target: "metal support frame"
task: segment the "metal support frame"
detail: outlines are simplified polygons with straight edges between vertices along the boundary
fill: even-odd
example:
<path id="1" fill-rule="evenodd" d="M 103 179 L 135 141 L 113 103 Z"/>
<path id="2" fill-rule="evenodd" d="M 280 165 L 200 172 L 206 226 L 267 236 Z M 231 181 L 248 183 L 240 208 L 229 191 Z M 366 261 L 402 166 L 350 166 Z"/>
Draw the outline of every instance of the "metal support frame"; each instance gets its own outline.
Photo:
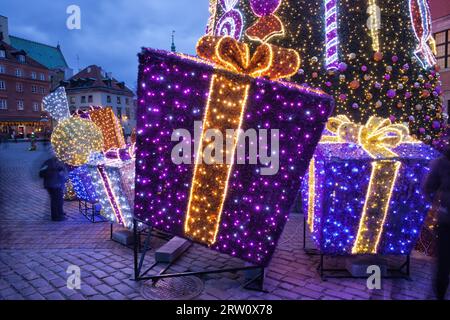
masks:
<path id="1" fill-rule="evenodd" d="M 330 255 L 320 254 L 320 262 L 317 268 L 321 278 L 324 282 L 327 279 L 367 279 L 368 276 L 354 276 L 346 269 L 333 268 L 329 269 L 325 268 L 325 257 L 337 257 Z M 412 280 L 410 276 L 410 255 L 407 255 L 404 263 L 397 268 L 390 268 L 387 270 L 388 274 L 382 278 L 384 279 L 402 279 L 410 281 Z"/>
<path id="2" fill-rule="evenodd" d="M 148 273 L 161 263 L 155 262 L 143 272 L 142 271 L 146 254 L 149 249 L 150 251 L 150 242 L 152 233 L 148 231 L 142 252 L 140 244 L 136 241 L 138 233 L 137 222 L 138 222 L 135 218 L 134 223 L 133 232 L 135 236 L 134 249 L 134 281 L 142 281 L 151 280 L 155 283 L 164 278 L 171 278 L 191 276 L 198 276 L 210 274 L 215 274 L 231 272 L 232 273 L 240 271 L 256 270 L 260 270 L 260 273 L 252 279 L 243 284 L 243 288 L 255 291 L 268 292 L 264 290 L 264 274 L 265 268 L 258 266 L 251 266 L 232 268 L 208 270 L 191 272 L 167 273 L 171 266 L 175 264 L 179 257 L 173 261 L 164 265 L 162 270 L 155 274 L 150 274 Z M 138 256 L 141 251 L 141 257 Z"/>
<path id="3" fill-rule="evenodd" d="M 88 220 L 92 223 L 98 223 L 107 222 L 107 219 L 100 214 L 95 211 L 95 204 L 90 203 L 83 200 L 79 200 L 79 212 Z"/>
<path id="4" fill-rule="evenodd" d="M 338 257 L 335 255 L 329 255 L 322 253 L 319 249 L 315 248 L 306 248 L 306 228 L 307 230 L 306 221 L 306 216 L 304 213 L 303 220 L 303 248 L 304 252 L 308 255 L 316 256 L 320 256 L 320 261 L 317 270 L 322 280 L 325 280 L 331 278 L 338 278 L 365 279 L 368 277 L 358 277 L 351 275 L 347 269 L 331 269 L 325 268 L 325 257 Z M 386 271 L 391 274 L 382 278 L 386 279 L 400 279 L 411 280 L 410 273 L 410 266 L 411 262 L 410 255 L 407 255 L 405 261 L 402 265 L 397 268 L 391 268 Z"/>

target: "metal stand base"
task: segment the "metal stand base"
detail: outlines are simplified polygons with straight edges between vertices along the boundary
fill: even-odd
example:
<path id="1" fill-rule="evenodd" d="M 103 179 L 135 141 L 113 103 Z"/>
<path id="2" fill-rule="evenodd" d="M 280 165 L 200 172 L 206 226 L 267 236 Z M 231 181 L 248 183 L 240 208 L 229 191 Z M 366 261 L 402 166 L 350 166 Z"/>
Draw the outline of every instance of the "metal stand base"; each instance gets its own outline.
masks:
<path id="1" fill-rule="evenodd" d="M 350 272 L 346 269 L 333 269 L 325 268 L 324 257 L 334 257 L 329 255 L 323 254 L 319 249 L 306 247 L 306 231 L 307 225 L 306 217 L 304 214 L 303 219 L 303 248 L 304 252 L 308 255 L 315 256 L 320 256 L 320 262 L 317 271 L 319 272 L 321 279 L 325 281 L 326 279 L 333 278 L 338 278 L 367 279 L 367 277 L 356 277 L 350 274 Z M 382 278 L 386 279 L 400 279 L 411 280 L 410 273 L 410 255 L 406 255 L 406 260 L 400 267 L 386 270 L 391 274 Z"/>
<path id="2" fill-rule="evenodd" d="M 98 212 L 96 212 L 95 208 L 95 204 L 89 203 L 85 201 L 79 200 L 79 212 L 87 219 L 92 223 L 98 223 L 107 222 L 107 219 L 104 217 Z"/>
<path id="3" fill-rule="evenodd" d="M 317 270 L 322 280 L 326 282 L 326 279 L 367 279 L 369 275 L 360 277 L 352 275 L 347 269 L 330 268 L 326 268 L 324 258 L 328 256 L 320 253 L 320 262 Z M 405 262 L 397 268 L 391 268 L 387 270 L 389 275 L 383 277 L 383 279 L 403 279 L 411 281 L 410 272 L 410 255 L 408 255 Z"/>
<path id="4" fill-rule="evenodd" d="M 150 240 L 153 233 L 148 232 L 142 249 L 140 245 L 140 241 L 136 241 L 139 232 L 137 226 L 137 221 L 134 220 L 133 232 L 135 236 L 134 251 L 134 281 L 140 281 L 151 280 L 155 283 L 160 280 L 166 278 L 170 278 L 192 276 L 198 276 L 210 274 L 214 274 L 253 270 L 259 270 L 258 275 L 246 282 L 243 286 L 244 289 L 264 292 L 268 292 L 264 290 L 264 267 L 254 266 L 250 266 L 237 268 L 219 269 L 191 272 L 171 273 L 166 273 L 171 266 L 178 260 L 178 258 L 170 263 L 166 263 L 161 271 L 156 274 L 147 274 L 161 263 L 155 262 L 143 272 L 142 271 L 146 254 L 150 247 Z M 140 251 L 141 253 L 139 258 Z"/>
<path id="5" fill-rule="evenodd" d="M 133 249 L 136 241 L 137 239 L 138 251 L 141 252 L 142 248 L 142 244 L 141 239 L 142 235 L 147 235 L 151 233 L 152 233 L 152 235 L 158 238 L 165 240 L 170 240 L 170 236 L 166 234 L 148 227 L 137 231 L 138 236 L 136 237 L 135 233 L 133 233 L 135 241 L 132 244 L 128 245 L 124 245 L 123 243 L 116 241 L 113 237 L 114 227 L 114 223 L 110 223 L 110 240 L 114 242 L 118 243 L 130 249 Z"/>

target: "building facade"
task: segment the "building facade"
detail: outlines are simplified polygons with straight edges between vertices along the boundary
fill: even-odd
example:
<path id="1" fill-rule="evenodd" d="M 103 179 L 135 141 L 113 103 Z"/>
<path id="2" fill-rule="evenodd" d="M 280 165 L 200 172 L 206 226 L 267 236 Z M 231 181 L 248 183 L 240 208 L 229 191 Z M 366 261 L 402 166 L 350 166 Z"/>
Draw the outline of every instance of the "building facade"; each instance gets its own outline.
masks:
<path id="1" fill-rule="evenodd" d="M 95 65 L 91 65 L 61 84 L 65 87 L 71 112 L 78 109 L 83 110 L 87 109 L 91 106 L 96 106 L 111 107 L 118 118 L 121 122 L 125 132 L 128 136 L 136 125 L 136 118 L 135 114 L 136 109 L 134 101 L 134 93 L 126 86 L 124 82 L 120 82 L 111 76 L 113 75 L 106 72 L 100 67 Z"/>
<path id="2" fill-rule="evenodd" d="M 30 57 L 25 51 L 17 49 L 9 45 L 5 41 L 0 41 L 0 134 L 10 136 L 14 133 L 17 138 L 25 138 L 29 137 L 34 133 L 38 136 L 43 136 L 48 134 L 51 129 L 51 123 L 47 115 L 42 109 L 42 99 L 49 93 L 51 85 L 50 76 L 50 70 Z"/>
<path id="3" fill-rule="evenodd" d="M 46 67 L 51 71 L 49 77 L 52 89 L 56 88 L 60 82 L 69 78 L 73 75 L 73 70 L 68 65 L 62 52 L 60 45 L 52 46 L 45 44 L 25 39 L 15 36 L 9 34 L 8 18 L 0 15 L 0 33 L 3 37 L 3 41 L 18 50 L 24 50 L 28 56 Z"/>
<path id="4" fill-rule="evenodd" d="M 450 0 L 430 0 L 430 7 L 432 12 L 433 28 L 434 37 L 436 42 L 437 61 L 440 67 L 443 95 L 443 103 L 444 109 L 448 115 L 450 108 Z"/>

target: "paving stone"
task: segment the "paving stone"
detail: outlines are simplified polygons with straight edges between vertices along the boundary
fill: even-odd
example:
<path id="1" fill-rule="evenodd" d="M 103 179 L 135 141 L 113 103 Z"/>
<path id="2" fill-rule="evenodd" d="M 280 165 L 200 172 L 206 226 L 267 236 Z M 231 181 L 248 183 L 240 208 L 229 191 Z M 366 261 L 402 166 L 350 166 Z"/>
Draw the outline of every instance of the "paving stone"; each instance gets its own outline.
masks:
<path id="1" fill-rule="evenodd" d="M 59 293 L 58 292 L 55 292 L 51 293 L 47 295 L 46 294 L 46 299 L 49 300 L 65 300 L 65 297 Z"/>
<path id="2" fill-rule="evenodd" d="M 116 276 L 117 275 L 114 275 L 103 279 L 104 282 L 109 285 L 112 286 L 116 285 L 122 282 L 123 281 L 118 280 Z"/>
<path id="3" fill-rule="evenodd" d="M 80 291 L 83 295 L 90 296 L 96 295 L 98 292 L 91 287 L 92 286 L 82 284 L 81 286 L 81 290 Z"/>
<path id="4" fill-rule="evenodd" d="M 126 298 L 126 296 L 118 292 L 112 292 L 108 294 L 109 297 L 114 300 L 125 300 Z"/>
<path id="5" fill-rule="evenodd" d="M 113 291 L 113 287 L 112 289 L 110 286 L 103 284 L 102 285 L 96 286 L 95 289 L 99 291 L 101 293 L 105 295 Z"/>
<path id="6" fill-rule="evenodd" d="M 121 284 L 114 286 L 114 289 L 119 292 L 125 295 L 128 295 L 135 292 L 135 290 L 128 286 L 124 284 Z"/>

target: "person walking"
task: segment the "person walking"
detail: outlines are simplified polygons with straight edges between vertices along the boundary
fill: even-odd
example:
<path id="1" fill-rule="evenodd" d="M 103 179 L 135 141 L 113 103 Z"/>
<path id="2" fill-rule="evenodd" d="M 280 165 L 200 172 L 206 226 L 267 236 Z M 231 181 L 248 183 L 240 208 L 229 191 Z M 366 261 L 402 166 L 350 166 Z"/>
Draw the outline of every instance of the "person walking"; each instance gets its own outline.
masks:
<path id="1" fill-rule="evenodd" d="M 43 163 L 39 173 L 39 176 L 44 179 L 44 188 L 46 188 L 50 196 L 51 204 L 51 219 L 54 221 L 65 221 L 65 215 L 63 209 L 64 200 L 63 200 L 65 180 L 66 180 L 66 170 L 64 164 L 60 161 L 54 156 Z"/>
<path id="2" fill-rule="evenodd" d="M 36 151 L 37 149 L 37 145 L 36 136 L 34 132 L 33 132 L 30 139 L 30 146 L 29 151 Z"/>
<path id="3" fill-rule="evenodd" d="M 441 157 L 432 162 L 430 171 L 424 185 L 425 196 L 431 201 L 435 200 L 439 205 L 438 225 L 437 264 L 437 269 L 435 277 L 435 287 L 437 298 L 444 301 L 449 284 L 450 266 L 450 144 L 447 144 Z"/>

